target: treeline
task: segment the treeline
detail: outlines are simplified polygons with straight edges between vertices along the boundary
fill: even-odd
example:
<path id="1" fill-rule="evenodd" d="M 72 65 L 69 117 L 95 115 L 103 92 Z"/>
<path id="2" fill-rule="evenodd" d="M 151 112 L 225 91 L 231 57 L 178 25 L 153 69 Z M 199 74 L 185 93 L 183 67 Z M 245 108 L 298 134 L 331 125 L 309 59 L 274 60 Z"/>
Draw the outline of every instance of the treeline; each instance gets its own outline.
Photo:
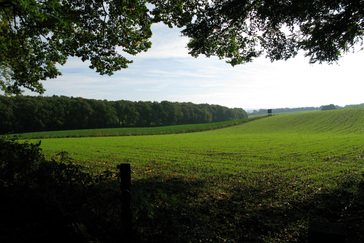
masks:
<path id="1" fill-rule="evenodd" d="M 353 104 L 344 106 L 340 106 L 332 104 L 328 105 L 323 105 L 319 107 L 309 107 L 289 108 L 280 108 L 272 109 L 272 113 L 275 114 L 281 113 L 298 112 L 312 111 L 319 110 L 326 110 L 339 109 L 346 108 L 363 107 L 364 105 L 364 103 L 360 103 L 362 104 Z M 258 109 L 260 110 L 255 110 L 247 114 L 250 116 L 261 115 L 266 115 L 268 114 L 268 110 L 266 109 Z"/>
<path id="2" fill-rule="evenodd" d="M 164 126 L 171 125 L 203 123 L 215 122 L 247 118 L 247 114 L 242 108 L 236 108 L 232 109 L 222 106 L 216 105 L 185 103 L 163 101 L 161 102 L 136 102 L 123 100 L 117 101 L 98 100 L 60 96 L 47 97 L 21 96 L 10 97 L 4 96 L 0 96 L 0 134 L 13 133 L 82 129 L 105 128 L 130 127 Z"/>
<path id="3" fill-rule="evenodd" d="M 319 110 L 322 108 L 316 107 L 300 107 L 298 108 L 280 108 L 272 109 L 273 114 L 281 113 L 294 112 L 299 112 L 310 111 Z M 264 115 L 268 114 L 268 110 L 266 109 L 260 109 L 258 110 L 254 110 L 254 111 L 249 113 L 248 115 L 250 116 L 257 115 Z"/>
<path id="4" fill-rule="evenodd" d="M 360 107 L 364 107 L 364 103 L 360 103 L 362 104 L 357 104 L 347 105 L 343 108 L 353 108 Z"/>

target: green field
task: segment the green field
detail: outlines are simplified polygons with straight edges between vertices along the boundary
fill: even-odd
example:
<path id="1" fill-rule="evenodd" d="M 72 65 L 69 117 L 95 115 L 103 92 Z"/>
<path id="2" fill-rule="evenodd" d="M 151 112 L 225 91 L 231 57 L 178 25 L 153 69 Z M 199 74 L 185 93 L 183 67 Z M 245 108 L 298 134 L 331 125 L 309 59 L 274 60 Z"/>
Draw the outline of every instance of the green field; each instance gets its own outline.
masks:
<path id="1" fill-rule="evenodd" d="M 222 128 L 234 125 L 241 124 L 253 120 L 258 119 L 264 116 L 257 116 L 259 117 L 236 120 L 233 120 L 213 123 L 191 124 L 170 126 L 152 127 L 136 127 L 114 128 L 88 129 L 73 130 L 55 131 L 32 132 L 26 133 L 14 134 L 8 135 L 11 137 L 15 137 L 19 139 L 42 139 L 47 138 L 84 137 L 96 137 L 119 136 L 129 136 L 150 135 L 175 134 L 197 132 L 216 129 Z"/>
<path id="2" fill-rule="evenodd" d="M 48 158 L 57 158 L 59 152 L 66 151 L 74 163 L 84 166 L 85 170 L 98 174 L 106 170 L 114 171 L 118 163 L 130 163 L 132 168 L 134 227 L 140 238 L 152 242 L 303 242 L 307 239 L 308 222 L 314 220 L 336 222 L 349 222 L 350 234 L 346 235 L 349 240 L 362 240 L 363 221 L 349 221 L 363 211 L 363 194 L 362 173 L 364 169 L 364 107 L 329 111 L 273 116 L 222 129 L 192 133 L 145 136 L 95 137 L 43 139 L 41 147 Z"/>

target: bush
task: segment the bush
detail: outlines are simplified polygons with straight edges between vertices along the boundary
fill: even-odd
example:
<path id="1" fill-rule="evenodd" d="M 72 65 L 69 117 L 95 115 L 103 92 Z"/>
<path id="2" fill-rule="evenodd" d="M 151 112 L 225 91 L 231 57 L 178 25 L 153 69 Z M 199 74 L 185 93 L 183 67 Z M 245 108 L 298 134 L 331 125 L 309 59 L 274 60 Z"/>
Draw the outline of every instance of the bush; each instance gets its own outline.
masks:
<path id="1" fill-rule="evenodd" d="M 115 174 L 108 172 L 97 176 L 85 172 L 81 166 L 73 164 L 64 151 L 60 156 L 60 161 L 47 161 L 43 156 L 40 144 L 22 143 L 12 140 L 0 138 L 0 192 L 3 198 L 0 202 L 0 212 L 2 219 L 0 226 L 6 233 L 0 235 L 0 242 L 20 242 L 33 240 L 39 242 L 61 242 L 74 241 L 81 242 L 100 239 L 104 242 L 112 242 L 116 238 L 120 238 L 120 218 L 119 197 L 120 193 Z"/>
<path id="2" fill-rule="evenodd" d="M 37 144 L 22 143 L 18 143 L 13 140 L 7 140 L 4 138 L 0 138 L 0 168 L 1 186 L 8 187 L 16 185 L 27 185 L 31 186 L 30 180 L 33 178 L 31 176 L 38 167 L 40 163 L 44 161 L 44 156 L 41 154 L 39 146 L 40 146 L 40 142 Z"/>

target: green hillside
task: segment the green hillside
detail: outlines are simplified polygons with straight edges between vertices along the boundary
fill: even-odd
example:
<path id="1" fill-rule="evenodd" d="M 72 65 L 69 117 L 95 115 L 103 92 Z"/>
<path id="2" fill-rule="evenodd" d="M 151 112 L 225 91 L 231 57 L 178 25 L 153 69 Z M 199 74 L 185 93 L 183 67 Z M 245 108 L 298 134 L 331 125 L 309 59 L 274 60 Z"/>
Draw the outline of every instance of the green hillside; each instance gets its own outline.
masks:
<path id="1" fill-rule="evenodd" d="M 338 110 L 273 116 L 222 129 L 191 133 L 142 136 L 64 138 L 58 139 L 43 139 L 41 145 L 46 157 L 59 161 L 69 157 L 74 165 L 82 165 L 82 170 L 112 181 L 116 181 L 116 166 L 121 163 L 130 163 L 132 170 L 132 197 L 134 228 L 136 236 L 146 242 L 190 242 L 307 242 L 309 222 L 315 220 L 326 222 L 345 222 L 347 242 L 363 242 L 363 220 L 350 221 L 359 215 L 364 215 L 364 179 L 362 175 L 364 168 L 364 108 L 353 108 Z M 105 222 L 115 222 L 106 230 L 111 234 L 119 231 L 118 220 L 118 208 L 120 203 L 106 195 L 97 201 L 93 198 L 83 206 L 81 210 L 73 213 L 91 215 L 96 211 Z M 82 222 L 89 228 L 97 228 L 101 222 L 98 217 L 95 224 L 86 220 Z M 118 195 L 118 184 L 106 184 L 108 192 L 113 191 Z M 101 240 L 104 227 L 93 232 Z M 87 211 L 87 205 L 92 205 L 93 211 Z M 121 241 L 121 236 L 110 242 Z M 83 200 L 82 192 L 78 200 Z M 84 187 L 83 181 L 79 184 Z"/>
<path id="2" fill-rule="evenodd" d="M 250 133 L 292 132 L 293 133 L 319 133 L 326 132 L 338 134 L 347 134 L 351 133 L 360 134 L 364 134 L 364 107 L 357 108 L 351 108 L 334 110 L 324 111 L 317 111 L 304 113 L 281 115 L 274 116 L 248 123 L 240 127 L 241 132 Z"/>

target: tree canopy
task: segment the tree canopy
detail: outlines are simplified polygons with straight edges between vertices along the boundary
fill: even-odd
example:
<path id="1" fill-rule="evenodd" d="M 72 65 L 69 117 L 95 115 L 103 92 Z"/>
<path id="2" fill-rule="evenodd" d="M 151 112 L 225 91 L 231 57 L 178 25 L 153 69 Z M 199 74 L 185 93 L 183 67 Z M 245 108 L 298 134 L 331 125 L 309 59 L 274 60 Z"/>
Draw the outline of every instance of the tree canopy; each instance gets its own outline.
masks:
<path id="1" fill-rule="evenodd" d="M 306 56 L 310 56 L 310 62 L 335 62 L 358 42 L 362 44 L 364 27 L 364 0 L 344 0 L 340 1 L 324 0 L 283 1 L 275 0 L 215 0 L 213 1 L 204 1 L 204 4 L 198 6 L 195 11 L 195 20 L 187 24 L 182 33 L 191 38 L 188 46 L 192 55 L 196 56 L 203 54 L 208 56 L 215 55 L 221 58 L 227 58 L 229 63 L 233 65 L 249 62 L 254 58 L 264 54 L 273 61 L 278 60 L 286 60 L 297 55 L 299 50 L 305 51 Z"/>
<path id="2" fill-rule="evenodd" d="M 233 65 L 249 62 L 255 58 L 264 55 L 272 60 L 286 60 L 296 55 L 300 49 L 310 58 L 310 62 L 334 62 L 358 43 L 363 44 L 364 18 L 364 0 L 313 0 L 291 1 L 269 0 L 172 0 L 165 1 L 155 0 L 0 0 L 0 85 L 2 90 L 10 94 L 20 94 L 23 87 L 39 93 L 45 92 L 40 81 L 50 78 L 55 78 L 61 74 L 57 67 L 66 63 L 68 57 L 79 57 L 83 61 L 90 60 L 90 67 L 102 75 L 111 75 L 116 71 L 126 68 L 131 61 L 125 57 L 125 53 L 135 55 L 151 48 L 151 27 L 153 23 L 163 22 L 171 27 L 176 26 L 183 28 L 181 33 L 190 38 L 188 45 L 191 55 L 196 57 L 202 54 L 208 56 L 217 56 Z"/>
<path id="3" fill-rule="evenodd" d="M 59 96 L 47 97 L 23 96 L 21 95 L 14 97 L 0 96 L 0 134 L 29 132 L 85 129 L 131 127 L 147 127 L 192 124 L 217 122 L 233 120 L 244 119 L 248 117 L 247 113 L 241 108 L 230 108 L 218 105 L 199 104 L 172 102 L 164 101 L 160 102 L 135 102 L 123 100 L 116 101 L 98 100 Z"/>

